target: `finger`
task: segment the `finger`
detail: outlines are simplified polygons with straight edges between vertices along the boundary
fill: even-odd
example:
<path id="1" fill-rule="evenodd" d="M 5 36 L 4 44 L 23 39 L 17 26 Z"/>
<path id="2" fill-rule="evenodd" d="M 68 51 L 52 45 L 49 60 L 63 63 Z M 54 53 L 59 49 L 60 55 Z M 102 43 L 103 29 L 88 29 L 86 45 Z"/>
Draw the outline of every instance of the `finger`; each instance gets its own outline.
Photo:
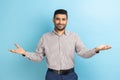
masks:
<path id="1" fill-rule="evenodd" d="M 109 49 L 113 47 L 109 46 L 108 49 Z"/>
<path id="2" fill-rule="evenodd" d="M 110 45 L 106 45 L 105 48 L 106 49 L 110 49 L 112 47 Z"/>
<path id="3" fill-rule="evenodd" d="M 113 48 L 109 45 L 106 45 L 107 48 Z"/>
<path id="4" fill-rule="evenodd" d="M 19 48 L 21 47 L 19 45 L 15 43 L 15 45 L 18 49 Z"/>
<path id="5" fill-rule="evenodd" d="M 16 53 L 16 50 L 8 50 L 11 52 Z"/>

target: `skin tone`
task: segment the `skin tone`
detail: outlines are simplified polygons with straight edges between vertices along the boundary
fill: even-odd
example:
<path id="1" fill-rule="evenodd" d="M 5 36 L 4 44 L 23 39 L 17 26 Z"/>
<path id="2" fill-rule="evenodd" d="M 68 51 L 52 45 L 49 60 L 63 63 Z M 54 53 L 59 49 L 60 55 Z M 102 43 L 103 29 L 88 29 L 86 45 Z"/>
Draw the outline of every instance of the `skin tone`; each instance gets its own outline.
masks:
<path id="1" fill-rule="evenodd" d="M 55 30 L 60 37 L 65 31 L 66 26 L 68 21 L 67 16 L 64 14 L 58 14 L 53 18 L 53 22 L 55 26 Z"/>
<path id="2" fill-rule="evenodd" d="M 63 33 L 64 35 L 65 30 L 68 20 L 67 16 L 64 14 L 56 14 L 54 18 L 53 17 L 53 22 L 55 26 L 55 30 L 58 35 L 61 36 Z M 15 44 L 16 48 L 16 49 L 9 50 L 10 52 L 18 54 L 26 55 L 26 51 L 21 47 L 17 44 Z M 96 46 L 98 47 L 94 48 L 96 52 L 99 51 L 103 50 L 107 50 L 111 48 L 113 48 L 109 45 L 99 45 L 101 46 Z"/>

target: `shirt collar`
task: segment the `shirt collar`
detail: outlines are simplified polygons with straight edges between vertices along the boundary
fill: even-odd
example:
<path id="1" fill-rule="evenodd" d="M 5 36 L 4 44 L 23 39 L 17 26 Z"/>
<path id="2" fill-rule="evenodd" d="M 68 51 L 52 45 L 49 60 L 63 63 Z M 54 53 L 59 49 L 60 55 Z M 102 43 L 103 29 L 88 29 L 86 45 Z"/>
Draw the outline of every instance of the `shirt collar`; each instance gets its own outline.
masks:
<path id="1" fill-rule="evenodd" d="M 68 33 L 65 29 L 64 35 L 66 35 L 67 37 Z M 57 35 L 57 32 L 55 30 L 51 31 Z"/>

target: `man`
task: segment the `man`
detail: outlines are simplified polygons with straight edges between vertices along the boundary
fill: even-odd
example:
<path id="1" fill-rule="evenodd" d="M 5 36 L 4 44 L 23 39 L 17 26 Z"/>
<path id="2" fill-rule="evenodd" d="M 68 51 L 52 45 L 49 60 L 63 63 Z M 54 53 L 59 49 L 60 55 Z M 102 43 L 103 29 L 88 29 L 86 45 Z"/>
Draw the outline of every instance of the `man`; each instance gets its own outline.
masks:
<path id="1" fill-rule="evenodd" d="M 27 52 L 21 47 L 17 44 L 14 45 L 18 48 L 14 50 L 10 50 L 10 52 L 17 53 L 17 54 L 21 54 L 27 58 L 34 61 L 42 61 L 45 55 L 46 57 L 47 64 L 48 66 L 48 70 L 46 74 L 46 80 L 78 80 L 78 77 L 74 70 L 74 52 L 78 53 L 78 55 L 83 56 L 81 57 L 87 58 L 91 57 L 96 54 L 100 51 L 103 50 L 107 50 L 111 48 L 111 46 L 109 45 L 101 45 L 93 49 L 87 49 L 82 42 L 79 37 L 79 36 L 74 33 L 70 32 L 65 30 L 68 20 L 68 16 L 67 11 L 63 9 L 60 9 L 55 11 L 53 19 L 54 25 L 54 31 L 44 34 L 39 42 L 37 47 L 36 52 L 33 53 Z"/>

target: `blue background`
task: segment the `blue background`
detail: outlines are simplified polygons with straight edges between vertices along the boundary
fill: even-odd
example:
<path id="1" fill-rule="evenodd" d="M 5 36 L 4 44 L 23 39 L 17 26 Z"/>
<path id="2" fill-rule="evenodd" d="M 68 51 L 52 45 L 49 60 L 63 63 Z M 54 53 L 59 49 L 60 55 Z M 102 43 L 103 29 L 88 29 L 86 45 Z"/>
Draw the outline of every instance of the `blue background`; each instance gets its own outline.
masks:
<path id="1" fill-rule="evenodd" d="M 40 63 L 41 62 L 36 63 L 26 59 L 20 55 L 14 54 L 13 54 L 7 51 L 10 49 L 15 49 L 14 43 L 17 43 L 21 45 L 25 50 L 30 51 L 35 51 L 36 47 L 37 44 L 41 36 L 45 33 L 53 30 L 54 26 L 52 22 L 53 14 L 56 9 L 62 8 L 67 10 L 69 15 L 69 22 L 67 26 L 67 30 L 74 32 L 76 32 L 81 38 L 85 44 L 88 48 L 93 48 L 101 44 L 108 44 L 112 45 L 113 49 L 106 51 L 102 51 L 101 53 L 94 56 L 88 59 L 86 59 L 82 58 L 77 55 L 75 55 L 75 69 L 79 77 L 79 80 L 120 80 L 120 49 L 119 45 L 120 37 L 119 39 L 120 29 L 120 1 L 118 0 L 0 0 L 0 80 L 44 80 L 45 75 L 47 68 L 45 59 Z"/>

